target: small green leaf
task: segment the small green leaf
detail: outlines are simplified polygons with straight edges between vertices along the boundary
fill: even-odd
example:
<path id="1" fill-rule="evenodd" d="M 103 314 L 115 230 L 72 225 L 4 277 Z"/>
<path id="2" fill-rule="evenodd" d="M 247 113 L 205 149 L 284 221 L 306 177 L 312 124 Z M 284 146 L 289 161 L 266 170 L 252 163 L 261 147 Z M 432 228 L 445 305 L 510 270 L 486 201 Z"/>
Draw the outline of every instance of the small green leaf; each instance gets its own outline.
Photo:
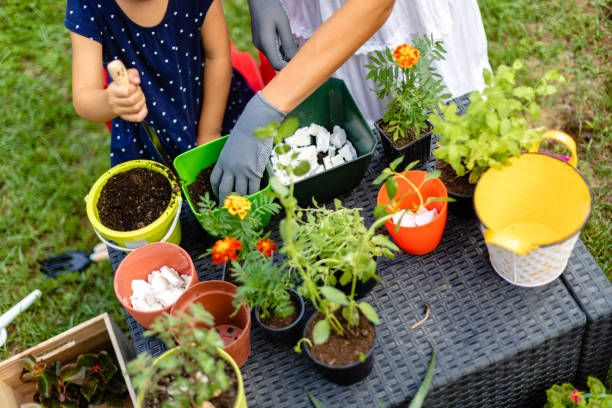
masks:
<path id="1" fill-rule="evenodd" d="M 394 177 L 389 177 L 385 183 L 385 185 L 389 198 L 393 199 L 397 193 L 397 182 Z"/>
<path id="2" fill-rule="evenodd" d="M 434 171 L 427 174 L 424 179 L 427 180 L 432 179 L 439 178 L 441 174 L 441 171 L 439 170 L 434 170 Z"/>
<path id="3" fill-rule="evenodd" d="M 393 174 L 390 168 L 385 168 L 378 177 L 374 180 L 372 184 L 380 184 L 390 176 Z"/>
<path id="4" fill-rule="evenodd" d="M 451 197 L 430 197 L 426 200 L 426 204 L 430 203 L 431 202 L 453 202 L 457 201 L 453 198 Z"/>
<path id="5" fill-rule="evenodd" d="M 285 144 L 279 144 L 274 149 L 278 156 L 279 155 L 283 155 L 287 153 L 291 150 L 291 147 L 289 145 Z"/>
<path id="6" fill-rule="evenodd" d="M 379 319 L 378 315 L 373 307 L 369 304 L 365 302 L 358 303 L 358 307 L 361 312 L 368 320 L 374 324 L 379 324 Z"/>
<path id="7" fill-rule="evenodd" d="M 365 357 L 366 357 L 364 353 L 362 352 L 360 352 L 359 355 L 359 359 L 362 363 L 365 362 Z"/>
<path id="8" fill-rule="evenodd" d="M 87 353 L 79 356 L 76 362 L 78 365 L 83 366 L 87 368 L 90 368 L 96 365 L 100 365 L 100 361 L 96 354 Z"/>
<path id="9" fill-rule="evenodd" d="M 310 169 L 310 163 L 307 161 L 300 161 L 296 167 L 294 167 L 293 172 L 296 176 L 301 176 L 307 174 Z"/>
<path id="10" fill-rule="evenodd" d="M 20 359 L 20 361 L 25 369 L 29 371 L 33 372 L 37 366 L 36 360 L 32 355 L 28 355 L 24 357 Z"/>
<path id="11" fill-rule="evenodd" d="M 394 171 L 397 167 L 404 159 L 404 156 L 401 156 L 397 158 L 390 163 L 389 168 Z"/>
<path id="12" fill-rule="evenodd" d="M 325 297 L 327 299 L 332 302 L 345 306 L 349 304 L 348 300 L 345 293 L 331 286 L 324 286 L 319 290 Z"/>
<path id="13" fill-rule="evenodd" d="M 46 370 L 46 371 L 42 373 L 38 379 L 37 386 L 38 391 L 43 397 L 47 398 L 51 397 L 52 385 L 56 380 L 56 376 L 50 370 Z"/>
<path id="14" fill-rule="evenodd" d="M 97 381 L 96 380 L 92 378 L 88 378 L 81 386 L 80 393 L 88 400 L 86 401 L 90 401 L 92 395 L 97 391 L 98 385 Z"/>
<path id="15" fill-rule="evenodd" d="M 289 189 L 281 183 L 279 179 L 276 177 L 272 177 L 270 180 L 270 184 L 273 191 L 283 198 L 288 196 L 289 194 Z"/>
<path id="16" fill-rule="evenodd" d="M 315 325 L 313 331 L 313 340 L 315 345 L 319 345 L 324 343 L 328 340 L 330 333 L 330 323 L 326 320 L 319 320 Z"/>
<path id="17" fill-rule="evenodd" d="M 436 353 L 432 345 L 432 355 L 429 366 L 422 384 L 421 385 L 418 390 L 408 407 L 409 408 L 418 408 L 422 407 L 424 401 L 430 386 L 433 375 L 435 370 L 436 358 Z"/>
<path id="18" fill-rule="evenodd" d="M 324 404 L 320 401 L 313 395 L 307 391 L 307 395 L 308 395 L 315 408 L 326 408 Z"/>
<path id="19" fill-rule="evenodd" d="M 255 137 L 261 140 L 265 140 L 272 136 L 276 133 L 276 130 L 278 125 L 276 123 L 272 123 L 262 128 L 255 129 L 254 134 Z"/>
<path id="20" fill-rule="evenodd" d="M 280 137 L 284 140 L 285 138 L 290 136 L 294 134 L 297 129 L 299 125 L 299 122 L 297 118 L 293 117 L 292 118 L 288 118 L 284 121 L 283 122 L 278 129 L 278 133 Z"/>
<path id="21" fill-rule="evenodd" d="M 537 122 L 539 118 L 541 110 L 539 105 L 534 102 L 529 105 L 528 110 L 529 113 L 533 121 L 533 122 Z"/>
<path id="22" fill-rule="evenodd" d="M 376 219 L 386 216 L 388 214 L 387 211 L 387 206 L 383 205 L 377 205 L 374 210 L 373 214 Z"/>
<path id="23" fill-rule="evenodd" d="M 419 160 L 416 160 L 408 164 L 404 170 L 404 172 L 405 172 L 412 169 L 413 168 L 419 163 Z"/>
<path id="24" fill-rule="evenodd" d="M 66 382 L 76 382 L 81 380 L 85 378 L 86 368 L 73 363 L 63 366 L 60 373 L 60 377 Z"/>

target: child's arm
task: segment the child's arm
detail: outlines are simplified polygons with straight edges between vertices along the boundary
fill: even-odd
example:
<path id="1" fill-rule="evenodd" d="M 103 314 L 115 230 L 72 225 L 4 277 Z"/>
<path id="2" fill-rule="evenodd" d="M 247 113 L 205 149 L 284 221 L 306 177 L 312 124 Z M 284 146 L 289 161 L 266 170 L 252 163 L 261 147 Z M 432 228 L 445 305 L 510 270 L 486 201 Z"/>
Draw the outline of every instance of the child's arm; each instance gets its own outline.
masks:
<path id="1" fill-rule="evenodd" d="M 200 145 L 219 137 L 230 87 L 232 70 L 230 53 L 229 36 L 220 0 L 214 0 L 210 6 L 201 29 L 203 47 L 205 54 L 203 102 L 198 128 L 197 144 Z"/>
<path id="2" fill-rule="evenodd" d="M 102 57 L 102 45 L 98 42 L 75 33 L 71 32 L 73 56 L 72 73 L 73 82 L 72 86 L 73 102 L 77 114 L 84 119 L 94 122 L 104 122 L 119 116 L 128 121 L 139 122 L 145 118 L 148 112 L 144 95 L 139 85 L 140 81 L 138 71 L 134 69 L 127 70 L 131 83 L 124 85 L 118 85 L 113 82 L 105 89 L 103 84 Z"/>

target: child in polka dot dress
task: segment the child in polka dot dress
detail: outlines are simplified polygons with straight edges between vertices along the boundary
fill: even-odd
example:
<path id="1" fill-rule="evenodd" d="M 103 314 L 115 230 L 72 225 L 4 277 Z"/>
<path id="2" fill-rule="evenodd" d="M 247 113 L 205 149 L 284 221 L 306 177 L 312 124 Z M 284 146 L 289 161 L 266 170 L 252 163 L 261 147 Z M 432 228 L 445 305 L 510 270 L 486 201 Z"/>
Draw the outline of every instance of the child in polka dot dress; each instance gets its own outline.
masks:
<path id="1" fill-rule="evenodd" d="M 220 0 L 68 0 L 64 24 L 71 32 L 73 55 L 73 100 L 76 111 L 84 119 L 95 122 L 104 122 L 112 119 L 110 152 L 111 166 L 132 159 L 150 159 L 161 161 L 139 122 L 145 119 L 156 129 L 162 143 L 172 158 L 196 146 L 229 133 L 253 93 L 239 73 L 231 68 L 229 38 Z M 112 82 L 104 89 L 102 68 L 114 59 L 122 60 L 128 69 L 129 84 L 118 85 Z"/>

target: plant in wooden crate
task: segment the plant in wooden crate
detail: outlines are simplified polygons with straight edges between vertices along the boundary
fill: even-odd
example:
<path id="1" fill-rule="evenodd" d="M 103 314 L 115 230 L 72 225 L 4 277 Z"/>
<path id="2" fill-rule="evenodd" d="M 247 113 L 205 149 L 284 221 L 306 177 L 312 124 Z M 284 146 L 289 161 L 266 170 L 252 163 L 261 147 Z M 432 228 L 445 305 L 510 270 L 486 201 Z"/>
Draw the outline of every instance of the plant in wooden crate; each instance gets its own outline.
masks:
<path id="1" fill-rule="evenodd" d="M 431 137 L 431 126 L 427 121 L 428 113 L 435 110 L 440 99 L 449 99 L 451 95 L 444 92 L 445 88 L 441 77 L 434 68 L 435 61 L 443 60 L 445 51 L 441 41 L 435 41 L 432 36 L 423 35 L 414 39 L 413 45 L 405 44 L 397 46 L 393 52 L 388 48 L 383 51 L 378 51 L 370 57 L 371 63 L 365 66 L 369 71 L 366 78 L 374 81 L 376 85 L 375 92 L 379 99 L 388 100 L 383 118 L 375 122 L 386 152 L 394 158 L 405 154 L 408 162 L 416 160 L 427 161 L 430 155 Z"/>
<path id="2" fill-rule="evenodd" d="M 607 408 L 612 407 L 612 394 L 608 393 L 601 381 L 594 377 L 589 376 L 587 382 L 589 388 L 589 392 L 582 392 L 569 383 L 565 383 L 561 385 L 553 385 L 547 392 L 547 402 L 543 408 L 583 408 Z"/>
<path id="3" fill-rule="evenodd" d="M 142 353 L 128 365 L 128 369 L 133 376 L 133 383 L 138 392 L 138 403 L 141 408 L 163 406 L 201 408 L 246 407 L 246 403 L 239 369 L 229 355 L 223 351 L 224 343 L 216 330 L 210 328 L 215 326 L 212 317 L 201 304 L 191 304 L 188 314 L 179 312 L 174 315 L 165 314 L 157 318 L 146 335 L 157 335 L 170 349 L 155 360 L 150 354 Z"/>
<path id="4" fill-rule="evenodd" d="M 429 115 L 429 120 L 434 126 L 433 133 L 441 136 L 438 149 L 433 153 L 439 160 L 438 165 L 442 172 L 441 178 L 448 188 L 450 195 L 456 198 L 472 195 L 476 183 L 481 175 L 490 167 L 498 169 L 509 164 L 508 159 L 520 155 L 522 151 L 531 149 L 542 137 L 542 128 L 534 127 L 540 115 L 540 105 L 542 98 L 557 93 L 557 88 L 552 84 L 556 82 L 563 83 L 566 79 L 555 69 L 547 71 L 532 87 L 517 84 L 516 76 L 518 71 L 525 68 L 520 61 L 515 61 L 512 66 L 499 65 L 494 75 L 486 69 L 483 73 L 486 86 L 482 92 L 472 92 L 470 96 L 471 102 L 465 114 L 457 116 L 457 106 L 454 102 L 448 105 L 439 104 L 441 115 L 433 114 Z M 472 212 L 471 198 L 468 204 Z"/>
<path id="5" fill-rule="evenodd" d="M 56 408 L 73 408 L 106 403 L 110 406 L 121 407 L 127 394 L 127 388 L 116 362 L 105 350 L 97 354 L 88 353 L 80 355 L 75 362 L 63 365 L 59 360 L 48 366 L 46 364 L 37 362 L 33 356 L 29 355 L 22 358 L 23 371 L 20 378 L 24 382 L 36 381 L 37 385 L 37 391 L 33 398 L 41 407 Z"/>

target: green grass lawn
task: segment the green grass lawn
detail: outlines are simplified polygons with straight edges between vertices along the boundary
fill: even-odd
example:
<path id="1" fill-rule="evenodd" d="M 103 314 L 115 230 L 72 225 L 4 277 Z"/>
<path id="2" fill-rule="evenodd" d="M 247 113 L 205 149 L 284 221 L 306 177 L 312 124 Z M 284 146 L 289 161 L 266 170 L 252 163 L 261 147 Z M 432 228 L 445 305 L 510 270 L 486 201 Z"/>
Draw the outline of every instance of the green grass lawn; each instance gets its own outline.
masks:
<path id="1" fill-rule="evenodd" d="M 29 2 L 5 0 L 0 8 L 0 113 L 1 123 L 0 152 L 0 233 L 3 239 L 0 249 L 0 311 L 4 311 L 35 288 L 41 289 L 45 295 L 8 327 L 9 340 L 0 354 L 3 359 L 105 311 L 126 329 L 123 313 L 112 289 L 112 271 L 108 260 L 83 272 L 67 274 L 54 279 L 44 279 L 37 266 L 38 259 L 73 249 L 90 250 L 97 242 L 86 217 L 83 199 L 94 181 L 108 167 L 109 136 L 104 125 L 89 124 L 77 117 L 71 104 L 70 77 L 71 56 L 68 32 L 62 26 L 65 2 Z M 479 0 L 489 40 L 489 54 L 493 67 L 520 58 L 531 68 L 523 79 L 529 82 L 532 76 L 557 66 L 569 81 L 567 85 L 547 108 L 542 122 L 544 126 L 563 128 L 575 137 L 579 143 L 580 170 L 589 178 L 595 198 L 592 217 L 581 236 L 607 275 L 612 278 L 612 261 L 610 255 L 612 222 L 611 168 L 612 156 L 612 65 L 608 56 L 612 30 L 610 6 L 602 1 L 537 0 Z M 231 36 L 239 48 L 254 51 L 249 41 L 250 31 L 246 3 L 242 0 L 225 0 Z"/>

